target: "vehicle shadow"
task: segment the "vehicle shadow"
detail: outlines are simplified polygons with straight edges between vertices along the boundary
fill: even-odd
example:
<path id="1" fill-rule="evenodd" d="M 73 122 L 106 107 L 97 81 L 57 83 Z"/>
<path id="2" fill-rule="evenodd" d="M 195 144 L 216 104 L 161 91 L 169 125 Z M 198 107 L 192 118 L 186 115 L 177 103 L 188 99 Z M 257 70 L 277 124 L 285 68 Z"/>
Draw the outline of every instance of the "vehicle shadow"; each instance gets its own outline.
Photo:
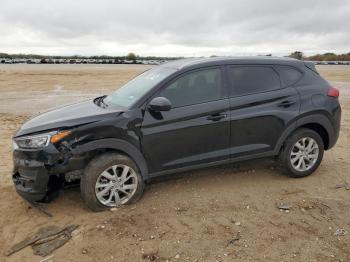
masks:
<path id="1" fill-rule="evenodd" d="M 241 173 L 254 173 L 260 171 L 258 170 L 267 169 L 274 170 L 278 169 L 278 163 L 272 158 L 260 158 L 262 159 L 249 160 L 228 164 L 212 167 L 196 169 L 197 170 L 176 173 L 152 178 L 147 181 L 147 184 L 156 184 L 169 181 L 175 180 L 179 180 L 185 178 L 192 178 L 209 177 L 213 175 L 220 175 L 224 176 L 227 175 L 231 176 L 232 174 Z"/>

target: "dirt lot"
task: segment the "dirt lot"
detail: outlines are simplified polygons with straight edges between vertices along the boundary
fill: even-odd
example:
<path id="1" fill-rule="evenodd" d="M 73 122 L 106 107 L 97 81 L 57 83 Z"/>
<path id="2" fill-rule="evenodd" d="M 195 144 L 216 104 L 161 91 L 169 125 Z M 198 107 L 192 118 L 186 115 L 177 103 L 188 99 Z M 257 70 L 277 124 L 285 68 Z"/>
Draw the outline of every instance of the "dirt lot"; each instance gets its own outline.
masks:
<path id="1" fill-rule="evenodd" d="M 128 79 L 144 70 L 145 66 L 93 65 L 0 65 L 0 245 L 0 261 L 38 261 L 42 259 L 33 255 L 31 248 L 27 248 L 9 257 L 3 255 L 8 248 L 34 230 L 44 225 L 77 223 L 82 226 L 68 243 L 54 252 L 54 261 L 146 261 L 150 260 L 165 261 L 350 261 L 350 191 L 343 188 L 336 189 L 336 185 L 350 183 L 349 171 L 350 167 L 350 66 L 322 66 L 318 69 L 335 86 L 340 87 L 343 112 L 341 135 L 337 146 L 326 153 L 320 168 L 312 176 L 302 179 L 291 179 L 281 175 L 270 160 L 257 161 L 187 173 L 148 185 L 145 195 L 137 204 L 101 213 L 91 213 L 82 203 L 78 188 L 63 191 L 58 199 L 45 207 L 54 215 L 49 218 L 37 210 L 31 208 L 16 194 L 10 178 L 12 165 L 11 148 L 11 137 L 23 122 L 32 115 L 52 107 L 110 92 Z M 283 202 L 292 205 L 290 212 L 280 212 L 275 204 Z M 336 229 L 345 229 L 347 233 L 343 236 L 335 236 Z M 230 241 L 238 236 L 239 240 Z"/>

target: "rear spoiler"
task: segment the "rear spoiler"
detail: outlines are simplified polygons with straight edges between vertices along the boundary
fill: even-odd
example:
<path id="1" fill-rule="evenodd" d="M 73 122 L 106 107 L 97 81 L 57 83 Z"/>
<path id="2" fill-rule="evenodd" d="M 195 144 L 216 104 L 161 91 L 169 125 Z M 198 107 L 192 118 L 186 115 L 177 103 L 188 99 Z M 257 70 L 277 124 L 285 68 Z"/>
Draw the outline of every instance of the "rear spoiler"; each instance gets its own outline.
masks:
<path id="1" fill-rule="evenodd" d="M 311 70 L 318 74 L 316 67 L 314 62 L 310 61 L 304 61 L 304 65 Z"/>

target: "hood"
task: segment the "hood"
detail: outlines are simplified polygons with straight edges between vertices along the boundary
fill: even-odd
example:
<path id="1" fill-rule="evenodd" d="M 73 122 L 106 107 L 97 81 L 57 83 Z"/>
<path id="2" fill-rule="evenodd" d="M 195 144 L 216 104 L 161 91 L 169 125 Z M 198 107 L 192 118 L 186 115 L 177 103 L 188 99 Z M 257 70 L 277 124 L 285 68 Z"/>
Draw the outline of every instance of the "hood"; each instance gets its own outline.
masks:
<path id="1" fill-rule="evenodd" d="M 55 109 L 39 115 L 31 119 L 24 124 L 17 133 L 16 136 L 20 136 L 32 133 L 55 129 L 62 128 L 67 128 L 79 125 L 86 124 L 98 121 L 106 117 L 113 115 L 118 115 L 123 112 L 124 112 L 125 108 L 115 108 L 111 109 L 107 108 L 102 108 L 95 104 L 93 100 L 90 101 L 82 102 L 70 105 Z"/>

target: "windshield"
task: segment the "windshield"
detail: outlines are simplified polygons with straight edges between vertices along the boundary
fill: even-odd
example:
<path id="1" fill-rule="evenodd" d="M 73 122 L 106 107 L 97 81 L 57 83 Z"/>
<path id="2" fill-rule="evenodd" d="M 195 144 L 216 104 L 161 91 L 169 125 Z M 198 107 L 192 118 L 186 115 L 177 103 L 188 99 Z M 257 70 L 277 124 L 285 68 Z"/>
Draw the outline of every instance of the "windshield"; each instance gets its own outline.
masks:
<path id="1" fill-rule="evenodd" d="M 112 94 L 106 97 L 103 101 L 108 107 L 110 105 L 115 106 L 120 106 L 129 108 L 134 105 L 137 101 L 157 84 L 176 71 L 175 69 L 162 67 L 157 67 L 150 69 L 139 75 L 118 89 Z"/>

